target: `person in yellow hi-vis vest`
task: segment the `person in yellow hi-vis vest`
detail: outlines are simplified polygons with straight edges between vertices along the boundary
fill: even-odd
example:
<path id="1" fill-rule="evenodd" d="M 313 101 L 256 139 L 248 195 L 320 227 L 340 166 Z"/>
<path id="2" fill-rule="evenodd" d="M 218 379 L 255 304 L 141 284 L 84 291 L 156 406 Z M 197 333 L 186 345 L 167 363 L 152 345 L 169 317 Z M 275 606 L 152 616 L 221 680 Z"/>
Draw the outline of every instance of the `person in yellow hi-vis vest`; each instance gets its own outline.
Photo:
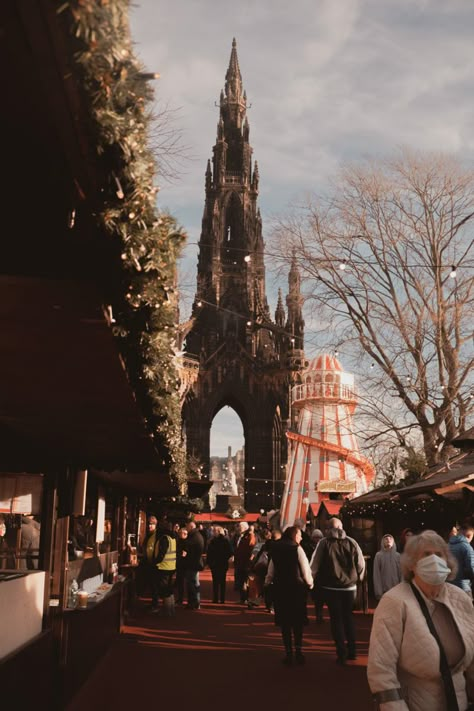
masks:
<path id="1" fill-rule="evenodd" d="M 144 556 L 151 592 L 151 612 L 159 612 L 159 599 L 163 599 L 163 613 L 172 614 L 174 608 L 173 599 L 173 579 L 176 569 L 176 538 L 170 530 L 158 526 L 158 519 L 152 515 L 148 519 L 148 533 L 144 543 Z"/>

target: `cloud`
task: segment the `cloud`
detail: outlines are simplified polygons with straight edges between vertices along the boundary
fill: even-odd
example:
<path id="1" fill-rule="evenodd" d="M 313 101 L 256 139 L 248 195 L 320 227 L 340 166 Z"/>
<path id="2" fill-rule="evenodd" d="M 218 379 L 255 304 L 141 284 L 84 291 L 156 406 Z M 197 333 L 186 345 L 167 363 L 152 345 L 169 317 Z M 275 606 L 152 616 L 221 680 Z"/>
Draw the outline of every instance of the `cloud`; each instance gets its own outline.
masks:
<path id="1" fill-rule="evenodd" d="M 156 88 L 159 101 L 180 108 L 179 121 L 191 159 L 186 163 L 181 181 L 169 186 L 163 183 L 159 203 L 169 206 L 192 235 L 192 241 L 198 240 L 204 199 L 204 171 L 215 141 L 218 110 L 215 103 L 224 84 L 233 35 L 237 38 L 240 67 L 251 105 L 248 113 L 255 159 L 259 162 L 261 181 L 260 206 L 265 219 L 305 191 L 323 191 L 341 161 L 376 153 L 386 153 L 402 143 L 425 149 L 443 149 L 472 157 L 474 62 L 471 32 L 474 8 L 470 0 L 359 0 L 295 0 L 221 1 L 217 10 L 214 1 L 143 0 L 132 8 L 131 23 L 136 50 L 148 68 L 162 73 Z"/>
<path id="2" fill-rule="evenodd" d="M 260 204 L 265 240 L 269 243 L 272 215 L 284 212 L 289 204 L 308 192 L 323 193 L 341 162 L 390 153 L 399 145 L 410 145 L 418 149 L 451 151 L 471 162 L 474 156 L 474 54 L 472 48 L 473 0 L 294 0 L 290 3 L 285 0 L 220 0 L 141 0 L 131 8 L 131 25 L 136 50 L 149 70 L 161 72 L 155 89 L 158 101 L 179 109 L 179 123 L 190 158 L 179 181 L 172 185 L 162 183 L 158 205 L 167 206 L 188 231 L 190 243 L 199 239 L 204 200 L 204 172 L 216 138 L 218 110 L 215 104 L 225 81 L 232 40 L 236 36 L 241 72 L 249 100 L 250 139 L 260 170 Z M 190 244 L 184 260 L 186 274 L 194 272 L 194 279 L 187 279 L 186 301 L 189 309 L 195 285 L 196 247 Z M 266 259 L 268 298 L 273 312 L 276 302 L 277 283 L 272 277 L 273 264 Z M 321 334 L 308 332 L 313 322 L 308 316 L 307 342 L 317 341 Z M 286 292 L 286 279 L 280 277 L 282 289 Z"/>

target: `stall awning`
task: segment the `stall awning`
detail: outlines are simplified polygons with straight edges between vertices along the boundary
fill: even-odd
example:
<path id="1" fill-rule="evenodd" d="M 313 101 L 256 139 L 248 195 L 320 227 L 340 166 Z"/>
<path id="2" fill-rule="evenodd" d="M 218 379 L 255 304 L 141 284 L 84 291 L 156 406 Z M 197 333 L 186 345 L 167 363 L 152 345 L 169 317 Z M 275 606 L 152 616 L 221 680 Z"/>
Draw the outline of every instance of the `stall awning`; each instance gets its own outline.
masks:
<path id="1" fill-rule="evenodd" d="M 234 517 L 230 515 L 211 512 L 209 513 L 201 513 L 195 514 L 194 519 L 196 523 L 238 523 L 242 521 L 246 521 L 250 523 L 254 523 L 259 519 L 260 515 L 259 513 L 246 513 L 242 516 Z"/>
<path id="2" fill-rule="evenodd" d="M 309 504 L 309 510 L 315 518 L 321 515 L 323 505 L 327 513 L 331 516 L 337 516 L 342 506 L 345 502 L 343 501 L 325 500 L 318 503 L 313 503 Z"/>
<path id="3" fill-rule="evenodd" d="M 206 495 L 209 491 L 213 484 L 213 481 L 202 479 L 197 480 L 188 480 L 187 484 L 188 490 L 188 496 L 191 498 L 200 498 Z"/>
<path id="4" fill-rule="evenodd" d="M 339 513 L 344 501 L 325 500 L 320 503 L 318 515 L 320 515 L 324 506 L 327 512 L 330 516 L 337 516 Z"/>
<path id="5" fill-rule="evenodd" d="M 21 277 L 0 276 L 0 369 L 2 380 L 0 403 L 0 471 L 40 471 L 48 467 L 75 464 L 104 471 L 154 472 L 154 476 L 167 478 L 160 455 L 147 431 L 129 383 L 109 324 L 97 292 L 88 283 Z"/>
<path id="6" fill-rule="evenodd" d="M 155 471 L 144 471 L 140 472 L 132 471 L 122 471 L 118 470 L 110 471 L 99 471 L 92 468 L 91 472 L 95 477 L 105 484 L 118 488 L 127 494 L 138 493 L 150 496 L 164 497 L 175 496 L 179 494 L 179 489 L 177 485 L 172 482 L 166 474 Z"/>

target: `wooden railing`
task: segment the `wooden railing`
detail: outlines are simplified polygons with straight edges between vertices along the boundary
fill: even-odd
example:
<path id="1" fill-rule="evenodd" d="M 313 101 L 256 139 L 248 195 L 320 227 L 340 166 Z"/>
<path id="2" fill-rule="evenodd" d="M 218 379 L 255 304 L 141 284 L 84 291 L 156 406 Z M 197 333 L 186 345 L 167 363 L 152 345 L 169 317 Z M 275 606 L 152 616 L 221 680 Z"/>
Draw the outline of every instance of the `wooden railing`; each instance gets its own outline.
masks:
<path id="1" fill-rule="evenodd" d="M 329 398 L 348 401 L 356 401 L 357 395 L 354 387 L 339 383 L 307 383 L 294 386 L 291 391 L 291 403 L 303 400 L 314 398 Z"/>

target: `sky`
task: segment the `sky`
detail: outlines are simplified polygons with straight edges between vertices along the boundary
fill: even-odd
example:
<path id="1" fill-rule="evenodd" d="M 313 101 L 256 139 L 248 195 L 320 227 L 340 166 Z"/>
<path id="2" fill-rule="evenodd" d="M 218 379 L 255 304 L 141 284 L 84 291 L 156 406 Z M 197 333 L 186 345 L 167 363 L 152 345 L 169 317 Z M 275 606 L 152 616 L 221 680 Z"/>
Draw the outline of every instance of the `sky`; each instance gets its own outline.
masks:
<path id="1" fill-rule="evenodd" d="M 177 164 L 175 181 L 159 180 L 158 206 L 169 210 L 188 233 L 188 243 L 180 271 L 183 319 L 187 317 L 195 293 L 197 252 L 204 201 L 204 173 L 216 139 L 219 93 L 224 86 L 233 37 L 236 38 L 240 68 L 249 103 L 250 142 L 259 165 L 260 181 L 259 205 L 262 213 L 264 238 L 268 242 L 273 220 L 310 194 L 324 192 L 341 163 L 391 153 L 401 146 L 454 153 L 471 162 L 474 156 L 474 53 L 472 47 L 474 3 L 469 0 L 292 0 L 219 0 L 138 0 L 131 7 L 131 27 L 136 53 L 148 70 L 161 74 L 155 85 L 158 113 L 166 109 L 179 135 L 186 159 Z M 276 304 L 276 277 L 267 257 L 267 293 L 272 313 Z M 317 341 L 306 328 L 306 341 L 309 347 Z M 234 451 L 240 446 L 237 439 L 229 442 Z M 225 423 L 222 430 L 224 438 L 230 429 Z"/>

